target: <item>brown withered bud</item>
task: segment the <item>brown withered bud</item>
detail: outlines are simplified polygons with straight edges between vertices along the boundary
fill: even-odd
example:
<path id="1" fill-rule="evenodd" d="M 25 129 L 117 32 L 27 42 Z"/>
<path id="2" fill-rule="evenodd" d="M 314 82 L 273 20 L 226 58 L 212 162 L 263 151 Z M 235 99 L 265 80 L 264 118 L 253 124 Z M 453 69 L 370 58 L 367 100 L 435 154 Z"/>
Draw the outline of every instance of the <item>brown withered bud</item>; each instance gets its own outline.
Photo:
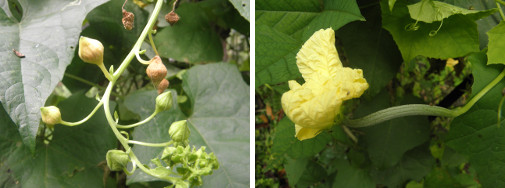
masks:
<path id="1" fill-rule="evenodd" d="M 158 95 L 164 92 L 165 89 L 168 88 L 169 84 L 169 81 L 167 79 L 163 79 L 158 85 L 157 87 L 158 93 Z"/>
<path id="2" fill-rule="evenodd" d="M 170 12 L 169 13 L 165 15 L 165 20 L 169 23 L 170 23 L 171 26 L 178 22 L 179 18 L 178 14 L 172 11 Z"/>
<path id="3" fill-rule="evenodd" d="M 156 86 L 164 79 L 167 74 L 167 70 L 163 63 L 162 62 L 160 57 L 159 56 L 155 56 L 149 61 L 149 65 L 146 70 L 146 73 L 151 80 L 154 84 Z"/>
<path id="4" fill-rule="evenodd" d="M 122 22 L 124 26 L 125 29 L 128 30 L 132 30 L 134 22 L 134 14 L 131 12 L 126 11 L 125 9 L 122 9 L 122 16 L 123 14 Z"/>

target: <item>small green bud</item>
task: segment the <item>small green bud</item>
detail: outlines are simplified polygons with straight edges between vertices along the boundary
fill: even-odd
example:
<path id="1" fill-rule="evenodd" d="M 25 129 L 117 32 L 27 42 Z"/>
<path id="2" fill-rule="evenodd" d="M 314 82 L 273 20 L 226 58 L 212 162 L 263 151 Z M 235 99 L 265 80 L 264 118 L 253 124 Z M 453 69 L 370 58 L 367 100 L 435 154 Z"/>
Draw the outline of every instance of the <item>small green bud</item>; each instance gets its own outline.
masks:
<path id="1" fill-rule="evenodd" d="M 109 150 L 106 155 L 106 159 L 107 165 L 111 171 L 120 171 L 124 169 L 129 161 L 129 159 L 128 154 L 121 150 Z"/>
<path id="2" fill-rule="evenodd" d="M 169 129 L 169 134 L 173 141 L 178 142 L 184 142 L 189 139 L 190 131 L 187 125 L 187 121 L 186 120 L 182 120 L 180 121 L 179 121 L 172 123 Z"/>
<path id="3" fill-rule="evenodd" d="M 199 186 L 203 184 L 202 178 L 199 176 L 191 178 L 189 180 L 190 185 L 195 186 Z"/>
<path id="4" fill-rule="evenodd" d="M 40 108 L 42 120 L 49 128 L 53 128 L 55 124 L 57 124 L 61 122 L 62 121 L 61 116 L 61 114 L 59 108 L 55 106 L 50 106 L 46 107 L 42 107 Z"/>
<path id="5" fill-rule="evenodd" d="M 164 111 L 169 110 L 172 106 L 173 102 L 172 101 L 172 95 L 171 91 L 168 91 L 161 94 L 156 97 L 156 107 L 155 111 L 161 112 Z"/>
<path id="6" fill-rule="evenodd" d="M 79 49 L 78 54 L 79 56 L 84 62 L 99 65 L 99 64 L 103 64 L 103 60 L 104 48 L 101 42 L 95 39 L 90 38 L 81 36 L 79 40 Z"/>

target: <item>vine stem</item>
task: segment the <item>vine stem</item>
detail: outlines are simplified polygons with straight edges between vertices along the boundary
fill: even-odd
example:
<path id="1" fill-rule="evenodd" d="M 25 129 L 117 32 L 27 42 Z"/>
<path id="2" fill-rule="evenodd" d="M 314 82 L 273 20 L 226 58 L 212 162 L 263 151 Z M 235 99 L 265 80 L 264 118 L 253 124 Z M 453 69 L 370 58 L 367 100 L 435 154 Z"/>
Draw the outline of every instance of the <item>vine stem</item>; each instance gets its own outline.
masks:
<path id="1" fill-rule="evenodd" d="M 104 94 L 102 99 L 106 118 L 110 127 L 117 138 L 126 151 L 131 150 L 128 141 L 119 131 L 116 127 L 117 124 L 114 120 L 111 114 L 110 109 L 109 101 L 110 95 L 115 84 L 117 80 L 124 71 L 128 66 L 135 55 L 139 50 L 142 43 L 147 35 L 150 31 L 154 24 L 161 9 L 164 0 L 158 0 L 146 26 L 132 49 L 127 56 L 123 61 L 120 66 L 112 76 L 112 79 L 109 83 Z M 158 178 L 167 180 L 174 183 L 178 180 L 174 177 L 164 176 L 160 176 L 154 173 L 149 169 L 142 164 L 133 152 L 129 152 L 129 156 L 133 163 L 143 171 L 150 175 Z"/>
<path id="2" fill-rule="evenodd" d="M 479 100 L 490 90 L 505 77 L 505 69 L 503 69 L 501 73 L 493 80 L 480 91 L 466 104 L 461 108 L 453 109 L 449 109 L 437 106 L 432 106 L 424 104 L 411 104 L 392 107 L 378 111 L 364 117 L 358 119 L 350 120 L 346 120 L 343 124 L 349 127 L 356 128 L 371 126 L 377 124 L 399 117 L 421 115 L 432 116 L 455 117 L 465 113 Z"/>
<path id="3" fill-rule="evenodd" d="M 126 129 L 135 127 L 143 124 L 149 121 L 155 117 L 158 113 L 158 111 L 156 111 L 153 113 L 147 118 L 142 121 L 132 124 L 128 125 L 122 125 L 116 124 L 115 126 L 118 128 Z"/>
<path id="4" fill-rule="evenodd" d="M 79 125 L 85 122 L 91 118 L 102 105 L 103 104 L 103 100 L 101 100 L 95 107 L 91 113 L 89 114 L 88 115 L 88 116 L 81 120 L 77 122 L 71 122 L 63 121 L 63 119 L 60 123 L 60 124 L 68 126 L 74 126 Z"/>

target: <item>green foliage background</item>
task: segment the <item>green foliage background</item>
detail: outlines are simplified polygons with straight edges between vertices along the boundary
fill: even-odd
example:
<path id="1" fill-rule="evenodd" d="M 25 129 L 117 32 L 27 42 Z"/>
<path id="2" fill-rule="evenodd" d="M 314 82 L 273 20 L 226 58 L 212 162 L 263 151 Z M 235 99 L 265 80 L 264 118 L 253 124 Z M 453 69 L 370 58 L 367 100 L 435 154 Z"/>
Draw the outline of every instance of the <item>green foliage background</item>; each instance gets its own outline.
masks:
<path id="1" fill-rule="evenodd" d="M 287 80 L 303 82 L 296 66 L 296 54 L 302 45 L 314 31 L 331 27 L 336 33 L 336 46 L 344 66 L 362 69 L 370 87 L 361 98 L 344 103 L 348 118 L 359 118 L 381 109 L 402 104 L 426 103 L 451 108 L 461 106 L 483 88 L 502 71 L 505 57 L 503 50 L 505 29 L 498 11 L 499 1 L 480 1 L 474 0 L 456 1 L 408 0 L 404 1 L 386 0 L 331 1 L 303 0 L 297 2 L 257 0 L 256 5 L 256 152 L 256 187 L 263 187 L 386 187 L 505 187 L 505 178 L 500 170 L 504 168 L 505 151 L 503 125 L 497 125 L 499 104 L 505 84 L 502 80 L 482 98 L 466 113 L 456 118 L 441 118 L 418 116 L 399 118 L 366 128 L 350 129 L 358 139 L 357 143 L 350 140 L 341 126 L 336 126 L 312 139 L 301 142 L 294 138 L 294 125 L 282 112 L 280 101 L 282 94 L 288 90 Z M 455 66 L 445 65 L 449 57 L 459 61 Z"/>
<path id="2" fill-rule="evenodd" d="M 5 187 L 157 187 L 169 185 L 137 170 L 132 176 L 108 171 L 104 156 L 109 149 L 119 148 L 119 144 L 109 127 L 102 108 L 87 123 L 74 127 L 56 125 L 53 132 L 48 131 L 40 120 L 40 107 L 54 105 L 60 108 L 64 121 L 77 121 L 86 116 L 96 105 L 95 95 L 101 95 L 108 81 L 96 66 L 82 62 L 77 55 L 79 35 L 101 40 L 105 48 L 104 62 L 106 67 L 113 66 L 117 68 L 133 46 L 145 25 L 154 5 L 146 1 L 128 1 L 124 9 L 135 13 L 134 30 L 126 31 L 121 22 L 121 7 L 124 1 L 114 0 L 65 1 L 61 0 L 0 0 L 0 103 L 0 186 Z M 161 113 L 148 123 L 129 131 L 130 138 L 141 141 L 154 142 L 166 142 L 169 137 L 168 130 L 171 122 L 187 118 L 191 130 L 190 145 L 205 146 L 208 152 L 215 152 L 221 166 L 213 174 L 204 178 L 204 187 L 249 187 L 249 83 L 249 1 L 231 0 L 182 1 L 178 3 L 175 11 L 182 17 L 175 26 L 170 26 L 163 18 L 171 9 L 173 1 L 167 1 L 160 13 L 154 41 L 168 70 L 169 89 L 176 93 L 172 110 Z M 113 90 L 111 110 L 118 112 L 120 124 L 128 124 L 142 120 L 154 111 L 155 98 L 157 94 L 145 73 L 146 66 L 134 61 L 118 81 L 117 88 Z M 133 149 L 142 162 L 151 166 L 150 160 L 160 154 L 162 148 L 151 148 L 134 145 Z M 150 59 L 155 54 L 146 41 L 142 48 L 147 50 L 144 59 Z M 25 58 L 19 58 L 14 54 L 13 49 L 25 54 Z"/>

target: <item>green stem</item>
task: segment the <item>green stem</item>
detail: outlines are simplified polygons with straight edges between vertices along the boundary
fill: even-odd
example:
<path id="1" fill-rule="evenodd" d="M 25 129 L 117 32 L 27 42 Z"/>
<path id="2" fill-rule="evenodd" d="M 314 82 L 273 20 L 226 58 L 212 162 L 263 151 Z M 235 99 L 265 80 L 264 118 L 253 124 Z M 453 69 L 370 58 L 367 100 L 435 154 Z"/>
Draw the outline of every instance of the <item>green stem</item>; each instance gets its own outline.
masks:
<path id="1" fill-rule="evenodd" d="M 152 34 L 151 33 L 153 32 L 149 32 L 148 37 L 151 45 L 156 55 L 159 56 L 159 54 L 154 43 L 153 39 L 152 38 Z"/>
<path id="2" fill-rule="evenodd" d="M 116 126 L 117 128 L 126 129 L 135 127 L 143 124 L 149 121 L 155 117 L 158 113 L 158 111 L 155 111 L 155 112 L 151 114 L 152 115 L 142 121 L 132 124 L 128 125 L 121 125 L 117 124 Z"/>
<path id="3" fill-rule="evenodd" d="M 85 122 L 91 118 L 102 105 L 103 104 L 103 100 L 101 100 L 96 106 L 93 110 L 88 116 L 81 120 L 77 122 L 71 122 L 63 121 L 63 119 L 60 123 L 60 124 L 68 126 L 74 126 L 79 125 Z"/>
<path id="4" fill-rule="evenodd" d="M 79 77 L 75 75 L 67 73 L 63 73 L 65 74 L 63 75 L 67 77 L 78 81 L 91 86 L 96 87 L 102 90 L 105 90 L 105 87 L 99 85 L 84 79 L 84 78 Z M 111 94 L 117 97 L 121 97 L 121 95 L 115 92 L 112 92 Z"/>
<path id="5" fill-rule="evenodd" d="M 421 115 L 432 116 L 455 117 L 465 113 L 479 100 L 490 90 L 497 84 L 505 77 L 505 69 L 503 69 L 501 73 L 493 80 L 480 91 L 466 104 L 461 108 L 451 110 L 449 109 L 437 106 L 432 106 L 424 104 L 411 104 L 392 107 L 385 109 L 379 111 L 358 119 L 350 120 L 346 120 L 344 123 L 345 126 L 356 128 L 369 126 L 381 123 L 399 117 Z"/>
<path id="6" fill-rule="evenodd" d="M 353 120 L 347 120 L 344 125 L 355 128 L 371 126 L 377 124 L 396 118 L 406 116 L 420 115 L 435 116 L 439 116 L 454 117 L 456 116 L 454 111 L 441 107 L 436 106 L 432 106 L 424 104 L 407 104 L 409 105 L 404 105 L 392 107 L 378 111 L 362 118 L 357 119 Z"/>
<path id="7" fill-rule="evenodd" d="M 497 8 L 498 8 L 500 15 L 503 21 L 504 19 L 505 21 L 505 16 L 501 8 L 500 4 L 501 4 L 505 3 L 505 2 L 504 2 L 500 0 L 495 0 Z"/>
<path id="8" fill-rule="evenodd" d="M 148 143 L 139 141 L 129 140 L 128 139 L 128 143 L 131 144 L 135 144 L 144 146 L 153 147 L 165 147 L 173 144 L 173 141 L 166 142 L 162 143 Z"/>
<path id="9" fill-rule="evenodd" d="M 111 114 L 110 109 L 109 100 L 112 89 L 120 75 L 124 72 L 135 55 L 136 51 L 138 53 L 140 46 L 144 40 L 147 34 L 152 27 L 156 20 L 163 3 L 163 0 L 157 0 L 156 4 L 152 14 L 149 19 L 148 23 L 144 29 L 141 35 L 130 52 L 113 75 L 112 79 L 107 87 L 102 99 L 106 118 L 108 122 L 110 127 L 120 143 L 126 151 L 132 150 L 128 144 L 128 140 L 122 135 L 116 127 L 117 124 L 114 120 Z M 178 180 L 178 178 L 166 176 L 161 176 L 154 173 L 140 162 L 133 152 L 129 152 L 130 159 L 143 171 L 148 174 L 154 177 L 167 180 L 174 183 Z"/>
<path id="10" fill-rule="evenodd" d="M 101 69 L 105 76 L 109 81 L 112 80 L 110 73 L 108 72 L 103 63 L 99 64 L 98 63 L 98 67 Z"/>

